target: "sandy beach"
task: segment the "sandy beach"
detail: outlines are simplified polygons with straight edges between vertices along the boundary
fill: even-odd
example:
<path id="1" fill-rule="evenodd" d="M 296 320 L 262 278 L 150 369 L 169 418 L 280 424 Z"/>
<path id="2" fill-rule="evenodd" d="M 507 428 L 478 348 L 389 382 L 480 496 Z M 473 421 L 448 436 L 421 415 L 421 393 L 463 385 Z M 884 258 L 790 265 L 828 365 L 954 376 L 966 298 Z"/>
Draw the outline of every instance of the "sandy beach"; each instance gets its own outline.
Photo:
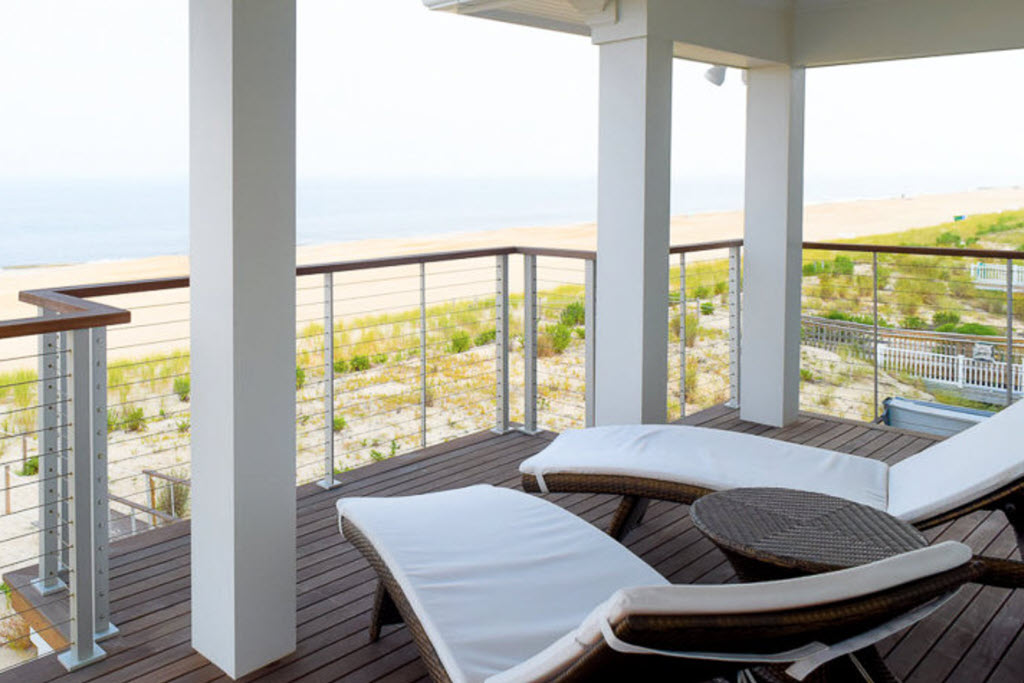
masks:
<path id="1" fill-rule="evenodd" d="M 1024 207 L 1024 186 L 894 199 L 866 200 L 809 205 L 805 210 L 805 240 L 839 239 L 886 233 L 950 221 L 954 215 L 985 213 Z M 521 245 L 592 249 L 596 247 L 596 226 L 592 222 L 577 225 L 510 228 L 492 231 L 407 238 L 381 238 L 342 243 L 299 247 L 297 259 L 300 264 L 466 248 L 512 245 Z M 188 272 L 188 257 L 181 255 L 120 261 L 20 268 L 0 270 L 0 320 L 33 315 L 35 310 L 17 301 L 17 293 L 24 289 L 181 275 Z M 672 244 L 679 244 L 741 237 L 743 230 L 742 211 L 730 211 L 677 216 L 672 218 Z"/>
<path id="2" fill-rule="evenodd" d="M 1024 207 L 1024 186 L 905 198 L 815 204 L 805 207 L 804 239 L 822 241 L 888 233 L 951 221 L 954 215 L 988 213 Z M 573 225 L 511 228 L 497 230 L 421 237 L 378 238 L 332 244 L 299 246 L 296 262 L 304 264 L 363 259 L 407 254 L 514 245 L 595 250 L 598 230 L 593 222 Z M 177 276 L 189 273 L 188 256 L 178 255 L 116 261 L 18 268 L 0 270 L 0 320 L 35 316 L 35 309 L 18 301 L 18 292 L 29 289 Z M 111 331 L 111 360 L 179 349 L 188 336 L 188 293 L 177 290 L 105 298 L 103 302 L 133 311 L 133 324 Z M 338 320 L 372 311 L 402 311 L 418 306 L 418 291 L 408 285 L 418 274 L 416 266 L 382 271 L 342 273 L 335 276 L 336 294 L 335 313 Z M 671 244 L 685 244 L 742 237 L 743 213 L 738 211 L 673 216 L 671 226 Z M 492 289 L 484 283 L 494 273 L 490 261 L 433 264 L 429 268 L 429 288 L 447 298 L 475 296 Z M 0 340 L 0 372 L 34 365 L 35 338 Z M 320 276 L 298 283 L 298 320 L 303 321 L 315 316 L 323 297 Z M 567 281 L 582 282 L 582 264 L 540 260 L 538 275 L 541 284 Z M 522 269 L 512 268 L 510 284 L 514 291 L 522 291 Z M 691 254 L 690 259 L 722 257 L 724 253 Z"/>

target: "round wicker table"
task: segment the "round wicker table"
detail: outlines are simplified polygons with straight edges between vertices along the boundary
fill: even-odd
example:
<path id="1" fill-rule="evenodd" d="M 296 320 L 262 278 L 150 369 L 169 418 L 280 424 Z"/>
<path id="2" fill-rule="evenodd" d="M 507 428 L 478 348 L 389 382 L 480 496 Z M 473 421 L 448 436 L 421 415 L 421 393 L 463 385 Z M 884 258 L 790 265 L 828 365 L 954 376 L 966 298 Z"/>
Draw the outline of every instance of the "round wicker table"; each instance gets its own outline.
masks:
<path id="1" fill-rule="evenodd" d="M 928 542 L 915 527 L 874 508 L 829 495 L 779 488 L 739 488 L 715 493 L 700 498 L 691 507 L 691 518 L 696 527 L 724 552 L 742 580 L 766 580 L 825 572 L 864 564 L 926 546 Z"/>
<path id="2" fill-rule="evenodd" d="M 740 488 L 710 494 L 695 501 L 689 512 L 694 525 L 720 548 L 742 581 L 764 581 L 837 570 L 871 562 L 928 545 L 926 539 L 912 526 L 877 509 L 828 495 L 780 488 Z M 826 682 L 871 680 L 892 683 L 897 682 L 874 647 L 869 647 L 817 669 L 806 681 Z M 779 666 L 760 666 L 750 672 L 752 679 L 766 683 L 780 683 L 791 680 Z"/>

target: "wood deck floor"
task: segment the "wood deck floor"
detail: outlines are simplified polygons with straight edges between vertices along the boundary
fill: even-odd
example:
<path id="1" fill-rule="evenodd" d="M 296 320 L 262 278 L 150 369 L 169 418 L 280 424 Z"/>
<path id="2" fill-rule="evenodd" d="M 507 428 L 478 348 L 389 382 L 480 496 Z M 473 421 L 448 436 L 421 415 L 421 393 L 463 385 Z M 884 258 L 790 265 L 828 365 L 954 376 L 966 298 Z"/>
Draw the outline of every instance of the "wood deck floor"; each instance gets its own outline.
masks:
<path id="1" fill-rule="evenodd" d="M 392 628 L 377 642 L 369 645 L 366 632 L 375 582 L 367 563 L 338 534 L 333 502 L 342 495 L 390 495 L 411 494 L 481 483 L 518 487 L 517 463 L 541 449 L 554 435 L 481 434 L 353 471 L 342 488 L 330 493 L 311 485 L 298 489 L 298 651 L 244 681 L 424 681 L 427 675 L 405 628 Z M 91 667 L 67 675 L 52 655 L 0 674 L 0 683 L 115 681 L 214 681 L 224 675 L 190 647 L 189 524 L 183 523 L 115 543 L 112 561 L 112 615 L 122 634 L 103 643 L 109 658 Z M 938 612 L 910 630 L 883 643 L 882 650 L 893 670 L 906 681 L 1019 683 L 1024 680 L 1024 591 L 968 586 Z M 724 557 L 693 528 L 683 506 L 655 502 L 649 510 L 644 524 L 630 535 L 627 545 L 675 583 L 718 583 L 736 580 Z M 932 444 L 933 438 L 871 425 L 807 416 L 781 431 L 741 422 L 736 412 L 719 406 L 687 420 L 692 424 L 753 433 L 872 457 L 894 462 Z M 977 513 L 927 533 L 930 539 L 953 539 L 966 542 L 977 552 L 1007 557 L 1016 551 L 1011 531 L 1000 513 Z M 551 496 L 555 501 L 600 526 L 608 523 L 617 501 L 604 495 Z"/>

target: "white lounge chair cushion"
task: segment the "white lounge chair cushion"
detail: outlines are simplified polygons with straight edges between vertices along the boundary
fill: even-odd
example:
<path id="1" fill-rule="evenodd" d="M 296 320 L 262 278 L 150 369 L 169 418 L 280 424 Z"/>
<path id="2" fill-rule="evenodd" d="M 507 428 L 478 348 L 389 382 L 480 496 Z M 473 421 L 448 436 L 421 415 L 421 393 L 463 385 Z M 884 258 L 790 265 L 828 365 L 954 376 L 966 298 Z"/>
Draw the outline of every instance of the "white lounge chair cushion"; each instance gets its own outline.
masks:
<path id="1" fill-rule="evenodd" d="M 522 663 L 578 627 L 589 613 L 622 586 L 666 585 L 666 579 L 602 531 L 550 502 L 509 489 L 475 485 L 466 489 L 399 498 L 349 498 L 338 501 L 339 515 L 355 525 L 370 540 L 399 583 L 453 682 L 476 682 Z"/>
<path id="2" fill-rule="evenodd" d="M 913 522 L 926 519 L 957 508 L 1024 477 L 1024 400 L 1015 404 L 971 427 L 892 466 L 889 477 L 889 513 L 902 519 Z"/>
<path id="3" fill-rule="evenodd" d="M 676 425 L 626 425 L 564 431 L 544 450 L 521 463 L 520 472 L 536 477 L 544 491 L 543 476 L 559 473 L 572 473 L 642 477 L 693 485 L 713 490 L 723 490 L 742 487 L 780 487 L 813 491 L 840 497 L 884 510 L 887 506 L 888 467 L 880 461 L 736 432 Z"/>
<path id="4" fill-rule="evenodd" d="M 972 558 L 971 550 L 965 544 L 945 542 L 869 564 L 835 572 L 772 582 L 722 585 L 672 585 L 623 587 L 589 614 L 580 626 L 569 636 L 564 637 L 530 660 L 491 679 L 490 683 L 534 680 L 573 661 L 588 647 L 609 636 L 609 626 L 631 615 L 698 615 L 743 614 L 789 610 L 836 603 L 876 593 L 962 566 Z M 802 663 L 791 671 L 800 678 L 818 665 L 836 657 L 877 642 L 921 619 L 939 606 L 939 602 L 905 615 L 895 615 L 893 620 L 850 640 L 851 648 L 840 642 L 830 647 L 822 645 L 801 648 L 805 655 L 795 660 Z M 731 658 L 752 661 L 770 661 L 761 653 L 730 653 Z M 715 653 L 663 653 L 698 658 L 714 658 Z M 614 642 L 614 637 L 608 644 L 615 649 L 634 651 L 628 644 Z M 780 661 L 795 661 L 784 657 Z"/>

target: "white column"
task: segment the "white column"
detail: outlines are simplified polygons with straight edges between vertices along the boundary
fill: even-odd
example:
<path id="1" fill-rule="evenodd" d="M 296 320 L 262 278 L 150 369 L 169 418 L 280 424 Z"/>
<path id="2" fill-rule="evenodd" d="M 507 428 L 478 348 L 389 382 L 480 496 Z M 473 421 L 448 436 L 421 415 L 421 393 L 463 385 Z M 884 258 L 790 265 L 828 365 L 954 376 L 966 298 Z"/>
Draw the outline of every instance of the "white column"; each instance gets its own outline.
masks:
<path id="1" fill-rule="evenodd" d="M 231 677 L 240 676 L 293 652 L 296 638 L 295 471 L 295 165 L 296 0 L 190 0 L 192 383 L 192 645 Z"/>
<path id="2" fill-rule="evenodd" d="M 799 385 L 804 129 L 804 68 L 779 67 L 750 69 L 748 74 L 745 197 L 745 249 L 742 318 L 743 340 L 741 352 L 741 419 L 773 426 L 786 425 L 797 417 L 799 404 Z"/>
<path id="3" fill-rule="evenodd" d="M 600 45 L 600 101 L 596 353 L 596 424 L 663 423 L 666 419 L 667 392 L 670 151 L 671 117 L 672 42 L 662 38 L 640 37 Z"/>

